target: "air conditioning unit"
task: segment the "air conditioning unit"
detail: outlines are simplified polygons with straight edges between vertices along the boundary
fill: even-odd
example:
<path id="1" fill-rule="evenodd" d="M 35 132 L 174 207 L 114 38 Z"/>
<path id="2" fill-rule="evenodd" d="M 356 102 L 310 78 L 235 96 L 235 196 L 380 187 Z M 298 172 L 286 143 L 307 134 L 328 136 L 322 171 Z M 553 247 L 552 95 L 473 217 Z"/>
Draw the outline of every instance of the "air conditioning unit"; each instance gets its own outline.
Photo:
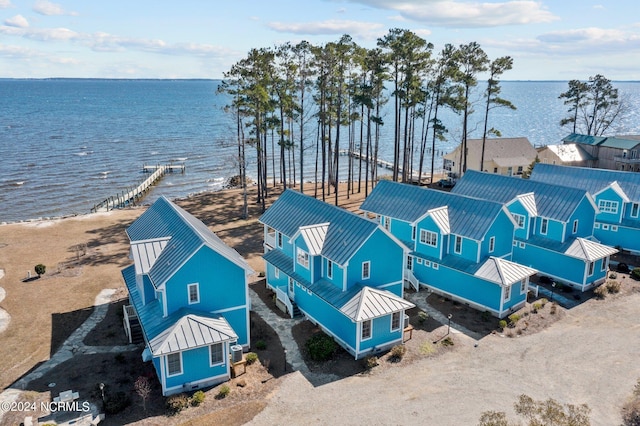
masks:
<path id="1" fill-rule="evenodd" d="M 231 353 L 231 359 L 232 363 L 236 363 L 242 361 L 243 346 L 239 345 L 234 345 L 230 347 Z"/>
<path id="2" fill-rule="evenodd" d="M 404 328 L 407 328 L 409 325 L 409 321 L 410 317 L 406 314 L 404 316 Z"/>

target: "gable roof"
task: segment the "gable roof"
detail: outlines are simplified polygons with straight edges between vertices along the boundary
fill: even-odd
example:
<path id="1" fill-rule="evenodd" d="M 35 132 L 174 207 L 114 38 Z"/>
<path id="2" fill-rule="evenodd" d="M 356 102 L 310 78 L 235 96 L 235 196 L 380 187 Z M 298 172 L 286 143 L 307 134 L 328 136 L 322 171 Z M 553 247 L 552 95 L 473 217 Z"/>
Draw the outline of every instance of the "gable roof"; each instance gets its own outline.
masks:
<path id="1" fill-rule="evenodd" d="M 482 266 L 478 269 L 474 275 L 476 276 L 503 286 L 508 286 L 537 273 L 538 271 L 532 268 L 503 259 L 492 256 L 484 262 Z"/>
<path id="2" fill-rule="evenodd" d="M 212 318 L 191 314 L 187 314 L 182 316 L 171 326 L 158 335 L 149 342 L 149 346 L 151 353 L 155 356 L 159 356 L 222 342 L 237 340 L 238 337 L 228 322 L 223 317 L 217 318 Z"/>
<path id="3" fill-rule="evenodd" d="M 590 145 L 614 148 L 619 149 L 631 149 L 639 145 L 640 145 L 640 141 L 634 136 L 616 137 L 618 136 L 610 137 L 584 135 L 572 133 L 563 139 L 563 142 L 572 142 Z"/>
<path id="4" fill-rule="evenodd" d="M 539 216 L 561 221 L 567 222 L 579 204 L 585 197 L 589 197 L 585 190 L 569 187 L 556 185 L 515 177 L 511 177 L 473 171 L 468 171 L 458 182 L 451 192 L 473 196 L 479 196 L 502 203 L 508 203 L 520 195 L 534 193 L 536 210 Z"/>
<path id="5" fill-rule="evenodd" d="M 355 322 L 363 321 L 379 317 L 403 310 L 415 307 L 414 304 L 388 291 L 373 288 L 366 286 L 354 296 L 344 305 L 339 310 Z"/>
<path id="6" fill-rule="evenodd" d="M 290 238 L 295 239 L 298 234 L 302 235 L 311 255 L 317 255 L 321 254 L 324 244 L 329 226 L 329 223 L 322 223 L 324 224 L 311 225 L 300 227 L 298 231 Z"/>
<path id="7" fill-rule="evenodd" d="M 565 251 L 566 255 L 591 262 L 601 259 L 614 254 L 619 251 L 609 246 L 603 245 L 593 241 L 578 237 L 571 244 Z"/>
<path id="8" fill-rule="evenodd" d="M 380 181 L 361 206 L 361 210 L 387 216 L 407 222 L 414 223 L 432 211 L 434 220 L 438 225 L 446 229 L 447 224 L 439 214 L 447 212 L 448 226 L 451 233 L 467 237 L 478 241 L 482 239 L 502 209 L 502 204 L 490 201 L 437 190 L 389 181 Z M 438 210 L 446 205 L 447 209 Z"/>
<path id="9" fill-rule="evenodd" d="M 555 155 L 559 157 L 561 161 L 569 163 L 570 162 L 574 162 L 587 161 L 594 160 L 594 157 L 585 151 L 579 144 L 571 143 L 566 143 L 564 144 L 558 144 L 548 145 L 540 149 L 540 151 L 547 149 L 554 153 Z"/>
<path id="10" fill-rule="evenodd" d="M 574 133 L 572 133 L 561 140 L 566 143 L 568 142 L 571 143 L 578 143 L 588 145 L 598 145 L 608 138 L 600 136 L 585 135 Z"/>
<path id="11" fill-rule="evenodd" d="M 136 269 L 147 270 L 149 277 L 156 288 L 161 286 L 199 249 L 203 246 L 207 246 L 249 273 L 253 272 L 247 262 L 232 248 L 228 246 L 205 225 L 193 216 L 164 197 L 160 197 L 137 219 L 126 230 L 133 247 L 135 246 L 140 264 Z M 149 245 L 148 240 L 167 240 L 165 245 Z M 145 261 L 143 256 L 148 256 Z"/>
<path id="12" fill-rule="evenodd" d="M 537 164 L 534 169 L 530 178 L 531 180 L 543 182 L 556 182 L 568 186 L 582 189 L 594 195 L 605 189 L 615 182 L 620 186 L 629 199 L 636 202 L 640 201 L 640 173 L 632 172 L 579 167 L 561 166 L 545 164 Z"/>
<path id="13" fill-rule="evenodd" d="M 343 209 L 326 203 L 288 188 L 259 219 L 260 222 L 291 238 L 298 232 L 300 228 L 328 224 L 320 254 L 325 257 L 341 265 L 345 264 L 356 252 L 361 246 L 378 228 L 378 224 L 372 221 Z"/>
<path id="14" fill-rule="evenodd" d="M 493 161 L 501 167 L 528 165 L 535 159 L 537 152 L 530 142 L 526 137 L 516 137 L 514 138 L 487 138 L 485 142 L 485 150 L 484 157 L 485 161 Z M 477 158 L 478 165 L 468 165 L 468 167 L 479 167 L 479 163 L 482 149 L 482 139 L 467 139 L 467 146 L 468 158 Z M 460 144 L 453 153 L 445 155 L 445 158 L 452 159 L 459 157 Z"/>

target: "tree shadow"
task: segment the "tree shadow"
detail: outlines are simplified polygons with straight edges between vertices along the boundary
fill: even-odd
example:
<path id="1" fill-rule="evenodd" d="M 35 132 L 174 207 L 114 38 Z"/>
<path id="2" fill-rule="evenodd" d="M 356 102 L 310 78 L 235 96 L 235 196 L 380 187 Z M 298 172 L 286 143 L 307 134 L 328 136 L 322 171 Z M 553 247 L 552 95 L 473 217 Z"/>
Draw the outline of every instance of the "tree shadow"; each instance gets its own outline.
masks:
<path id="1" fill-rule="evenodd" d="M 61 348 L 63 344 L 89 317 L 92 314 L 94 307 L 87 307 L 64 313 L 52 313 L 51 344 L 50 356 L 52 356 Z"/>

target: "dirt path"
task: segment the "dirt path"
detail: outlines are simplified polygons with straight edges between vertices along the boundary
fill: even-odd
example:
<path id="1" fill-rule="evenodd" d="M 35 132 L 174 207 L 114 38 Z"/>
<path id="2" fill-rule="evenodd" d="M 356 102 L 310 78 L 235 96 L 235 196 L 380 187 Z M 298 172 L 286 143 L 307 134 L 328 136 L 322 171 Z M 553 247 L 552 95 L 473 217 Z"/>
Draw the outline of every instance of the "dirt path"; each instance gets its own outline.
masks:
<path id="1" fill-rule="evenodd" d="M 635 294 L 604 302 L 593 301 L 572 309 L 565 318 L 541 333 L 521 338 L 503 338 L 493 335 L 483 338 L 475 348 L 475 340 L 464 338 L 462 347 L 446 356 L 423 360 L 410 365 L 366 376 L 352 377 L 314 388 L 299 373 L 289 376 L 265 409 L 249 424 L 335 424 L 352 425 L 366 423 L 371 425 L 400 424 L 476 425 L 481 413 L 488 410 L 501 410 L 513 417 L 512 406 L 518 395 L 524 393 L 538 399 L 553 398 L 564 403 L 587 403 L 592 410 L 592 425 L 620 425 L 620 410 L 640 375 L 640 365 L 636 362 L 640 347 L 640 325 L 637 320 L 637 307 L 640 303 L 640 294 Z"/>

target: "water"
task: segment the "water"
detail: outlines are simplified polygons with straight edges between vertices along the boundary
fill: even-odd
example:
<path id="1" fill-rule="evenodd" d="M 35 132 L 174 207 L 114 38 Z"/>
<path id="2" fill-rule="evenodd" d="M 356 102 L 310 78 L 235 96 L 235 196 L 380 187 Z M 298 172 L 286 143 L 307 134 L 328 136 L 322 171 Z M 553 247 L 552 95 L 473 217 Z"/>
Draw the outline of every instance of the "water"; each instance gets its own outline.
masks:
<path id="1" fill-rule="evenodd" d="M 100 201 L 140 182 L 143 178 L 142 164 L 186 163 L 186 174 L 168 174 L 145 201 L 150 202 L 162 194 L 172 199 L 203 191 L 220 189 L 228 177 L 237 174 L 234 118 L 222 110 L 229 100 L 216 92 L 218 82 L 206 80 L 0 80 L 0 222 L 86 213 Z M 504 82 L 502 95 L 518 106 L 516 111 L 497 109 L 491 112 L 490 126 L 499 129 L 505 137 L 526 136 L 535 145 L 557 143 L 569 132 L 557 125 L 567 110 L 557 96 L 568 87 L 566 82 Z M 611 133 L 640 134 L 640 83 L 615 83 L 630 105 L 629 112 Z M 442 118 L 450 129 L 449 140 L 438 145 L 438 150 L 448 152 L 454 148 L 459 137 L 460 118 L 448 111 Z M 392 160 L 392 115 L 389 111 L 382 134 L 381 159 Z M 313 179 L 313 147 L 307 157 L 305 179 Z M 255 154 L 249 150 L 248 174 L 255 174 Z M 479 137 L 482 126 L 475 118 L 471 124 L 477 128 L 471 137 Z M 313 145 L 316 133 L 314 128 L 310 133 L 309 144 Z"/>

